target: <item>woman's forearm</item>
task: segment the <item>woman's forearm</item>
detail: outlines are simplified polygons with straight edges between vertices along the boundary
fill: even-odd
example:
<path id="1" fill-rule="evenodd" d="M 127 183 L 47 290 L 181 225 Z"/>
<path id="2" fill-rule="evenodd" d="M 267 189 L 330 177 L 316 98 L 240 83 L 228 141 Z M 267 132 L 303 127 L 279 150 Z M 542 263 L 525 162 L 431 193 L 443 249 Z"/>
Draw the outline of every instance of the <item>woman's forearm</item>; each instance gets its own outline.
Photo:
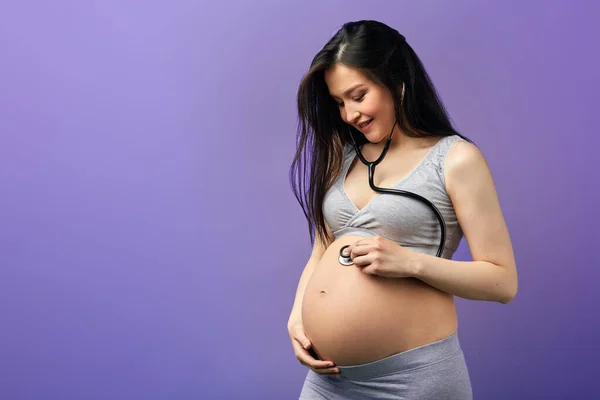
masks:
<path id="1" fill-rule="evenodd" d="M 518 285 L 516 273 L 512 272 L 515 268 L 509 268 L 484 261 L 458 261 L 435 257 L 430 255 L 418 254 L 413 264 L 415 273 L 414 277 L 423 281 L 440 290 L 462 298 L 474 300 L 494 301 L 506 304 L 513 300 L 516 294 Z"/>

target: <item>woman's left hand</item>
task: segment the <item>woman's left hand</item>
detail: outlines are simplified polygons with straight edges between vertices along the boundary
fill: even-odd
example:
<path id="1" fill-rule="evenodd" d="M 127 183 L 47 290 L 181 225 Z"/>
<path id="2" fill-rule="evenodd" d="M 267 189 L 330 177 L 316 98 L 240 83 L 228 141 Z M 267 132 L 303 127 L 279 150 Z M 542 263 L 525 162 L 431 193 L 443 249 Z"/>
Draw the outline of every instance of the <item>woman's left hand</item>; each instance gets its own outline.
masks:
<path id="1" fill-rule="evenodd" d="M 349 247 L 345 249 L 343 254 L 347 255 L 349 252 L 355 266 L 361 269 L 365 273 L 390 278 L 406 278 L 415 276 L 414 267 L 414 263 L 417 253 L 401 246 L 392 241 L 378 236 L 362 239 L 353 243 Z"/>

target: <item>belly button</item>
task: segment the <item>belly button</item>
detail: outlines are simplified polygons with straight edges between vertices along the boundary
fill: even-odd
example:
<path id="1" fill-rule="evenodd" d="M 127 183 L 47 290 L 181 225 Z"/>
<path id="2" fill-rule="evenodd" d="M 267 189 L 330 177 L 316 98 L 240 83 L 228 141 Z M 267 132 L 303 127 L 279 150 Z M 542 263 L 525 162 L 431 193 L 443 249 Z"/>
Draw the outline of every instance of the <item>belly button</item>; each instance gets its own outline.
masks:
<path id="1" fill-rule="evenodd" d="M 325 295 L 326 293 L 326 291 L 325 290 L 321 290 L 320 293 L 321 295 Z"/>

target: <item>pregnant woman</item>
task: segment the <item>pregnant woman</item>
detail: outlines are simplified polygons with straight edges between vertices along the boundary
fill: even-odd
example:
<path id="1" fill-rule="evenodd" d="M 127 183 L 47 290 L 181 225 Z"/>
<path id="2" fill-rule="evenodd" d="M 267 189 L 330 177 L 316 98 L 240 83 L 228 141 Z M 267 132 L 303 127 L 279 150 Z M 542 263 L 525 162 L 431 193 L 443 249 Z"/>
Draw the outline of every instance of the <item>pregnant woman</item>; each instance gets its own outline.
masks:
<path id="1" fill-rule="evenodd" d="M 517 272 L 512 246 L 491 174 L 482 153 L 470 140 L 456 132 L 419 58 L 399 32 L 375 20 L 346 23 L 315 56 L 298 90 L 299 133 L 297 150 L 290 170 L 294 192 L 307 217 L 313 250 L 300 279 L 287 326 L 296 358 L 309 369 L 299 399 L 472 399 L 472 390 L 467 366 L 459 341 L 454 296 L 468 299 L 509 303 L 517 293 Z M 452 256 L 465 235 L 473 261 L 452 261 Z M 415 193 L 419 198 L 382 191 L 377 188 Z"/>

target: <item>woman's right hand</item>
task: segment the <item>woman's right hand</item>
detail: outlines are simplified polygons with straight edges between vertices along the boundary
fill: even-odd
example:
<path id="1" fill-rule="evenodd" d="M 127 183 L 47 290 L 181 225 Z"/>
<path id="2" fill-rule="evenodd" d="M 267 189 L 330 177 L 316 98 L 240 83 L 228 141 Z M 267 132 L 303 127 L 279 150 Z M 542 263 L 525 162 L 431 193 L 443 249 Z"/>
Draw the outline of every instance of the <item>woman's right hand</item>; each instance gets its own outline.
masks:
<path id="1" fill-rule="evenodd" d="M 339 375 L 339 370 L 332 361 L 324 361 L 315 359 L 309 352 L 309 350 L 312 346 L 312 344 L 306 336 L 301 322 L 297 321 L 288 323 L 288 329 L 295 355 L 299 362 L 316 373 L 323 375 L 331 375 L 335 376 Z"/>

